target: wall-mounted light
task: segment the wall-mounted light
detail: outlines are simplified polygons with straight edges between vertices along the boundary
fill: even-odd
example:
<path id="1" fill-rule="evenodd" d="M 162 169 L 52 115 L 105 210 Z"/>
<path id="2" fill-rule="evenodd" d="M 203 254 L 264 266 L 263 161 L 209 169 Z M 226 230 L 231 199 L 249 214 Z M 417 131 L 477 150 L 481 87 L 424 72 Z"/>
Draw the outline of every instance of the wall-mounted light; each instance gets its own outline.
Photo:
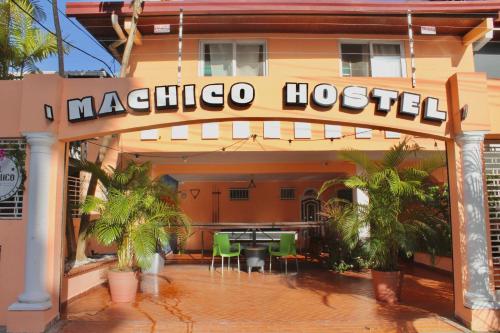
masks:
<path id="1" fill-rule="evenodd" d="M 50 121 L 52 122 L 54 119 L 53 109 L 52 106 L 45 104 L 44 106 L 45 118 Z"/>
<path id="2" fill-rule="evenodd" d="M 460 109 L 461 119 L 463 121 L 467 118 L 469 110 L 468 109 L 468 104 L 466 104 Z"/>

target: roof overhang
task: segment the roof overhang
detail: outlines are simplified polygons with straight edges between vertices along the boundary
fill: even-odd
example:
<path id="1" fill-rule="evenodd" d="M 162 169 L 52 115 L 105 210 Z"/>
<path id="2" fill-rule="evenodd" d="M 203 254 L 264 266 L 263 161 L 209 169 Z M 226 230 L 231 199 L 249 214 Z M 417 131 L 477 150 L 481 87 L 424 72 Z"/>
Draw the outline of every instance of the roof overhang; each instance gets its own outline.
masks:
<path id="1" fill-rule="evenodd" d="M 184 11 L 184 21 L 183 30 L 184 34 L 229 33 L 289 33 L 334 34 L 345 33 L 407 35 L 407 24 L 406 15 L 410 10 L 413 15 L 413 25 L 418 36 L 420 26 L 435 26 L 439 35 L 464 36 L 474 28 L 478 26 L 488 17 L 496 20 L 499 16 L 500 0 L 454 1 L 393 1 L 307 0 L 185 0 L 181 1 L 145 1 L 138 25 L 140 33 L 145 36 L 153 34 L 154 24 L 171 24 L 171 36 L 177 33 L 180 9 Z M 69 17 L 74 17 L 97 39 L 106 47 L 118 39 L 111 23 L 111 13 L 117 14 L 122 28 L 125 21 L 131 17 L 132 9 L 129 2 L 68 2 L 66 11 Z"/>

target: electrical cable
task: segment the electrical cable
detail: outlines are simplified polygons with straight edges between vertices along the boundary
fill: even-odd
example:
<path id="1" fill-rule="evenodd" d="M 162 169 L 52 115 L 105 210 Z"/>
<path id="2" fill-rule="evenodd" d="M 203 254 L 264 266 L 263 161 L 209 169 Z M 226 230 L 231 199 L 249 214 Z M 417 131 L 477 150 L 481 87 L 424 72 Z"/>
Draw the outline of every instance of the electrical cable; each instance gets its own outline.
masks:
<path id="1" fill-rule="evenodd" d="M 62 15 L 75 27 L 79 30 L 85 35 L 90 38 L 90 39 L 107 53 L 109 53 L 109 49 L 108 51 L 102 44 L 97 41 L 95 37 L 90 34 L 89 32 L 78 25 L 65 14 L 62 10 L 58 8 L 58 12 Z M 51 5 L 53 0 L 45 0 Z M 115 59 L 113 58 L 112 58 L 114 63 Z"/>
<path id="2" fill-rule="evenodd" d="M 91 54 L 86 51 L 63 39 L 63 42 L 75 49 L 100 62 L 106 66 L 111 73 L 111 76 L 114 76 L 110 66 L 104 61 L 101 59 Z M 58 36 L 48 28 L 18 4 L 15 0 L 11 0 L 17 7 L 39 25 L 46 31 L 52 35 L 56 37 Z"/>
<path id="3" fill-rule="evenodd" d="M 189 155 L 185 153 L 181 155 L 177 156 L 170 156 L 135 153 L 123 151 L 110 146 L 106 146 L 95 142 L 89 141 L 84 141 L 86 142 L 98 146 L 107 148 L 121 153 L 130 155 L 136 158 L 142 157 L 149 158 L 174 159 L 180 159 L 184 161 L 190 159 L 204 155 L 215 153 L 226 152 L 230 152 L 237 151 L 251 139 L 255 142 L 265 151 L 265 148 L 257 138 L 261 138 L 265 139 L 265 137 L 257 134 L 253 134 L 247 138 L 240 139 L 229 145 L 225 146 L 213 151 L 202 152 Z M 307 142 L 320 141 L 328 141 L 333 142 L 334 140 L 338 140 L 349 137 L 365 133 L 372 131 L 372 129 L 367 129 L 367 130 L 355 133 L 341 135 L 340 137 L 336 138 L 307 139 L 302 139 L 298 140 L 294 139 L 285 139 L 279 138 L 276 140 L 282 141 L 286 141 L 291 144 L 295 141 Z M 239 144 L 241 145 L 230 151 L 228 149 Z"/>

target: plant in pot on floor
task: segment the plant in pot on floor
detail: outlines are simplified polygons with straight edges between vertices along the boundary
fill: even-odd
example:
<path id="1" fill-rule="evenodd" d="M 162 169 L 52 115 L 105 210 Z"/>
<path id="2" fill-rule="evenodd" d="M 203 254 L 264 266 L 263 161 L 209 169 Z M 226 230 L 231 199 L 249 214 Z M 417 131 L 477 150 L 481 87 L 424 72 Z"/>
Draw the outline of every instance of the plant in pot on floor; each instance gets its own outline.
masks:
<path id="1" fill-rule="evenodd" d="M 345 241 L 353 246 L 358 246 L 363 230 L 370 230 L 363 240 L 369 264 L 372 269 L 372 279 L 376 299 L 388 303 L 397 303 L 400 298 L 403 277 L 398 264 L 398 260 L 400 253 L 410 257 L 418 247 L 423 234 L 429 239 L 434 231 L 430 225 L 422 220 L 423 216 L 416 216 L 409 213 L 407 203 L 425 201 L 423 183 L 428 178 L 431 171 L 443 165 L 442 161 L 436 156 L 426 159 L 421 159 L 412 164 L 409 157 L 417 157 L 421 148 L 416 145 L 411 145 L 408 139 L 404 139 L 393 147 L 382 156 L 381 160 L 373 160 L 364 152 L 353 150 L 346 150 L 341 153 L 342 158 L 355 164 L 363 170 L 360 174 L 341 180 L 332 180 L 324 183 L 319 193 L 322 193 L 335 184 L 342 183 L 348 188 L 361 190 L 367 194 L 369 203 L 365 205 L 350 203 L 342 203 L 341 221 L 338 221 L 340 230 Z M 433 217 L 425 216 L 426 220 Z"/>
<path id="2" fill-rule="evenodd" d="M 150 266 L 159 244 L 164 244 L 169 239 L 167 230 L 180 225 L 188 225 L 187 220 L 175 205 L 169 203 L 162 199 L 165 193 L 158 182 L 149 178 L 150 165 L 130 163 L 125 169 L 121 170 L 112 169 L 109 174 L 100 174 L 99 178 L 104 186 L 104 198 L 88 196 L 82 206 L 82 212 L 89 214 L 95 211 L 99 217 L 91 225 L 88 230 L 88 234 L 93 236 L 101 243 L 105 245 L 115 244 L 117 248 L 118 265 L 108 272 L 108 278 L 112 300 L 116 302 L 132 302 L 135 298 L 138 286 L 138 273 L 137 268 L 146 269 Z"/>

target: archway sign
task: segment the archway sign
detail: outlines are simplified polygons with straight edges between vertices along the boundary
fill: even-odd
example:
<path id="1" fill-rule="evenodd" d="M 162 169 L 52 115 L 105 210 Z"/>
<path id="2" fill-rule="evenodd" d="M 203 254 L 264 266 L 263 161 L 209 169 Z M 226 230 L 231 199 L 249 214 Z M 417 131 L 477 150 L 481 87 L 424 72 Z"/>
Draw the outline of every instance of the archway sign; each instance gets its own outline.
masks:
<path id="1" fill-rule="evenodd" d="M 181 86 L 143 79 L 69 80 L 65 80 L 60 112 L 58 112 L 58 137 L 65 141 L 116 133 L 194 123 L 239 120 L 268 120 L 299 121 L 385 129 L 443 139 L 452 138 L 446 83 L 428 80 L 417 89 L 410 88 L 408 79 L 356 78 L 304 78 L 294 81 L 258 77 L 236 82 L 233 78 L 217 78 L 218 82 L 214 83 L 214 78 L 196 78 Z M 44 100 L 43 104 L 51 105 Z"/>

